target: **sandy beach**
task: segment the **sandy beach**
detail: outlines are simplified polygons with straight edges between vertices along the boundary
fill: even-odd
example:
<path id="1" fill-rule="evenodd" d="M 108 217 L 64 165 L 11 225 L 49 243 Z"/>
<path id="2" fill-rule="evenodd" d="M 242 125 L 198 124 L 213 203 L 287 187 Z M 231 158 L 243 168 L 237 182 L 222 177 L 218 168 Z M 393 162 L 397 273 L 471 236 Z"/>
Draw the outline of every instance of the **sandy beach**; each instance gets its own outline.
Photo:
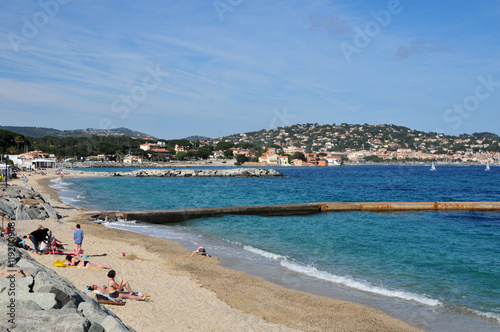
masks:
<path id="1" fill-rule="evenodd" d="M 249 276 L 242 272 L 227 269 L 220 266 L 218 257 L 207 258 L 200 256 L 189 257 L 194 248 L 185 248 L 176 242 L 135 233 L 113 229 L 95 223 L 89 216 L 91 211 L 67 205 L 60 201 L 55 191 L 47 185 L 56 175 L 45 176 L 37 175 L 29 176 L 29 182 L 25 184 L 20 179 L 12 180 L 11 184 L 28 185 L 43 194 L 47 200 L 64 218 L 56 220 L 15 221 L 16 232 L 21 235 L 28 234 L 41 225 L 51 229 L 56 238 L 66 243 L 67 252 L 74 249 L 73 234 L 76 224 L 80 224 L 85 235 L 83 249 L 91 263 L 110 264 L 117 273 L 117 278 L 129 281 L 134 291 L 150 294 L 151 302 L 128 300 L 125 306 L 106 306 L 121 318 L 124 323 L 139 331 L 339 331 L 419 331 L 404 322 L 372 308 L 357 304 L 286 289 L 258 277 Z M 107 270 L 87 269 L 72 267 L 54 268 L 52 264 L 60 255 L 32 255 L 35 259 L 69 280 L 80 290 L 91 284 L 106 285 L 108 280 L 106 276 Z"/>

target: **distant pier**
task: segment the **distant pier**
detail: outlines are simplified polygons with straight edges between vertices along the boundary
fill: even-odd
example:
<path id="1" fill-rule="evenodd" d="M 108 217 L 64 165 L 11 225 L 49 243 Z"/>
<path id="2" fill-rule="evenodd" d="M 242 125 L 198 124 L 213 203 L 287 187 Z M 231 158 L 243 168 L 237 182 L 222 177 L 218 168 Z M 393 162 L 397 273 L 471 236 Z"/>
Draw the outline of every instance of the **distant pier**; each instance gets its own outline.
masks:
<path id="1" fill-rule="evenodd" d="M 97 215 L 93 215 L 93 217 L 106 218 L 113 216 L 127 220 L 134 220 L 156 224 L 175 223 L 197 218 L 210 217 L 214 217 L 224 215 L 248 215 L 271 216 L 300 215 L 312 214 L 326 212 L 364 211 L 369 212 L 401 212 L 424 211 L 500 211 L 500 202 L 320 202 L 318 203 L 308 203 L 290 204 L 222 207 L 155 210 L 120 212 L 104 213 Z"/>

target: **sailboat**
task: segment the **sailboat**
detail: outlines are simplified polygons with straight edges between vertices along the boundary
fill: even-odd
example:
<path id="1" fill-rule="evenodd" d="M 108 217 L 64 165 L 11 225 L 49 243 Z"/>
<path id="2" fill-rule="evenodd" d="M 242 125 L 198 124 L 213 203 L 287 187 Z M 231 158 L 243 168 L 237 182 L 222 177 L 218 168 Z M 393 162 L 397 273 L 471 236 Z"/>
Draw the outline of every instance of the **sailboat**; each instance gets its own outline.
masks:
<path id="1" fill-rule="evenodd" d="M 490 171 L 490 169 L 489 162 L 487 162 L 486 166 L 485 171 Z"/>
<path id="2" fill-rule="evenodd" d="M 435 162 L 432 162 L 430 171 L 436 171 L 436 169 L 434 163 Z"/>

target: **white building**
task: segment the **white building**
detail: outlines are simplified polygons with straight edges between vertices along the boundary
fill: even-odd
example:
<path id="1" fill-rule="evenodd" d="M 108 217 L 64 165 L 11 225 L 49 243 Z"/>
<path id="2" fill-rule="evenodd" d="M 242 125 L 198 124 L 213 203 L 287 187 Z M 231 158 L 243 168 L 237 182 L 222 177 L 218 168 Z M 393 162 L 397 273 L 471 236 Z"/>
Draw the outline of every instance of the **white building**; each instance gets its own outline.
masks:
<path id="1" fill-rule="evenodd" d="M 56 161 L 53 159 L 41 159 L 40 158 L 32 160 L 32 168 L 56 168 Z"/>

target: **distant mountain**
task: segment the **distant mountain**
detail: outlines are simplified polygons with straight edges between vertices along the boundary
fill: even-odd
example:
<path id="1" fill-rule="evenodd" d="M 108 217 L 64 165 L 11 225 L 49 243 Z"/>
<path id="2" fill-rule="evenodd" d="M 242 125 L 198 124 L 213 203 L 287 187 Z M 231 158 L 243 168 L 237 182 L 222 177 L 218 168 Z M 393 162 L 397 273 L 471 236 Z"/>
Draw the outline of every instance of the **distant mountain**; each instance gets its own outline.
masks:
<path id="1" fill-rule="evenodd" d="M 0 126 L 0 128 L 24 135 L 37 138 L 38 137 L 50 136 L 63 137 L 90 137 L 94 135 L 99 136 L 126 136 L 134 138 L 155 138 L 151 135 L 125 128 L 105 129 L 95 129 L 91 128 L 75 130 L 65 130 L 63 131 L 51 128 L 35 127 L 11 126 Z"/>
<path id="2" fill-rule="evenodd" d="M 211 139 L 210 137 L 194 135 L 195 136 L 191 136 L 184 138 L 187 140 L 194 142 L 198 140 L 201 142 L 208 141 L 212 140 Z"/>

